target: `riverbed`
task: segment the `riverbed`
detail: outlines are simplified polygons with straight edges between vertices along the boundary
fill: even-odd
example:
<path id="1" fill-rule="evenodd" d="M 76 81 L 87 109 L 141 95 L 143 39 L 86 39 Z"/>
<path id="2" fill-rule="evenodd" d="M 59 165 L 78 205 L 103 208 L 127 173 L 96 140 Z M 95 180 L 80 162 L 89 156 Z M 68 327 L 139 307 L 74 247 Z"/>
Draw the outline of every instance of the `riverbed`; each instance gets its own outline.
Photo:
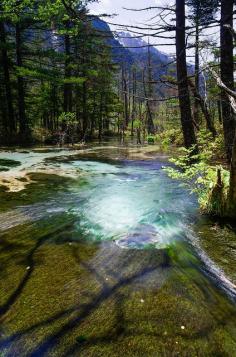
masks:
<path id="1" fill-rule="evenodd" d="M 0 151 L 1 160 L 15 160 L 18 164 L 11 163 L 1 172 L 0 211 L 0 356 L 154 356 L 236 356 L 236 235 L 232 226 L 220 226 L 200 216 L 196 198 L 177 182 L 168 178 L 163 168 L 169 164 L 166 156 L 150 148 L 129 147 L 118 145 L 95 145 L 80 150 L 47 148 L 43 149 Z"/>

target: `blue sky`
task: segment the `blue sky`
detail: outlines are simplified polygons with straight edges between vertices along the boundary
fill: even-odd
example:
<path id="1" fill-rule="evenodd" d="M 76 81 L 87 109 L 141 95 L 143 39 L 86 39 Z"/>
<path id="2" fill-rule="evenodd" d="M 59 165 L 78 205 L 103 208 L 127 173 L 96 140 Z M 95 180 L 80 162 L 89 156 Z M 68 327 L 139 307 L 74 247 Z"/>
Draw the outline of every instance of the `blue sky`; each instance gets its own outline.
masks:
<path id="1" fill-rule="evenodd" d="M 110 22 L 121 24 L 136 25 L 140 25 L 147 24 L 149 19 L 157 14 L 158 10 L 153 10 L 141 12 L 134 12 L 125 10 L 124 8 L 145 8 L 151 6 L 158 6 L 172 4 L 175 2 L 172 0 L 111 0 L 100 0 L 99 2 L 92 5 L 90 7 L 92 13 L 101 14 L 101 13 L 114 14 L 118 14 L 112 19 L 107 20 Z M 164 52 L 170 53 L 174 53 L 174 47 L 170 46 L 162 46 L 165 44 L 165 40 L 156 39 L 151 37 L 150 40 L 151 43 L 160 43 L 162 44 L 159 49 Z M 110 26 L 114 30 L 120 29 L 116 26 Z"/>
<path id="2" fill-rule="evenodd" d="M 92 5 L 90 7 L 92 13 L 100 14 L 103 13 L 114 14 L 118 15 L 112 19 L 107 20 L 114 23 L 132 25 L 145 25 L 152 23 L 148 21 L 154 16 L 157 15 L 159 11 L 155 10 L 140 12 L 134 12 L 125 10 L 124 8 L 145 8 L 151 6 L 165 6 L 167 7 L 175 4 L 175 0 L 100 0 L 99 2 Z M 175 51 L 175 47 L 166 45 L 165 44 L 173 41 L 166 40 L 150 37 L 150 43 L 155 44 L 158 49 L 162 51 L 173 55 Z M 210 30 L 204 30 L 204 40 L 208 37 L 215 40 L 215 41 L 219 41 L 219 29 L 214 29 Z M 112 30 L 119 30 L 118 26 L 111 26 Z M 188 51 L 189 55 L 193 55 L 193 51 Z M 210 56 L 207 50 L 206 52 L 206 57 Z M 189 57 L 189 61 L 191 62 L 193 58 Z M 160 21 L 157 17 L 156 22 Z M 168 35 L 174 35 L 173 33 Z M 147 39 L 147 37 L 143 39 Z"/>

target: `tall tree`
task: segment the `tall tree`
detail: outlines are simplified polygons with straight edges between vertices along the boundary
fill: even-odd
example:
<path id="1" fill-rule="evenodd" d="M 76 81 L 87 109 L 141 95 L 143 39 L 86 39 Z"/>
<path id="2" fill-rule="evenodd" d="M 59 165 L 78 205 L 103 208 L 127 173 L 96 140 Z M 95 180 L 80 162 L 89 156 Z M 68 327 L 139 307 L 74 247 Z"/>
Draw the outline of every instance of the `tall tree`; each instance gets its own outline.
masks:
<path id="1" fill-rule="evenodd" d="M 148 45 L 148 90 L 147 97 L 148 95 L 147 104 L 147 126 L 148 134 L 154 134 L 155 129 L 154 131 L 153 112 L 153 99 L 152 101 L 153 93 L 153 82 L 152 65 L 152 61 L 151 54 L 150 45 Z"/>
<path id="2" fill-rule="evenodd" d="M 187 4 L 190 8 L 191 12 L 190 13 L 189 18 L 195 27 L 195 83 L 196 93 L 200 94 L 200 61 L 199 57 L 200 47 L 200 37 L 201 33 L 204 29 L 206 27 L 213 21 L 218 8 L 218 4 L 219 0 L 187 0 Z M 195 96 L 194 105 L 194 118 L 196 123 L 200 122 L 199 121 L 199 106 L 202 106 L 199 102 L 198 96 Z"/>
<path id="3" fill-rule="evenodd" d="M 197 144 L 192 117 L 188 84 L 187 66 L 186 57 L 186 47 L 185 24 L 185 1 L 181 0 L 176 0 L 176 49 L 177 71 L 177 75 L 179 98 L 179 102 L 182 128 L 183 132 L 185 146 L 188 148 L 192 146 Z"/>
<path id="4" fill-rule="evenodd" d="M 5 89 L 5 96 L 7 104 L 7 115 L 6 128 L 12 136 L 16 129 L 15 117 L 14 113 L 13 104 L 12 91 L 10 78 L 9 59 L 7 48 L 7 44 L 5 26 L 4 22 L 0 18 L 0 32 L 1 54 L 1 63 L 3 70 L 3 82 Z"/>
<path id="5" fill-rule="evenodd" d="M 69 20 L 65 20 L 65 30 L 66 32 L 64 36 L 64 40 L 65 60 L 65 73 L 64 94 L 64 112 L 71 112 L 72 110 L 72 86 L 69 82 L 71 75 L 71 44 L 69 32 L 70 30 L 70 24 Z"/>
<path id="6" fill-rule="evenodd" d="M 221 62 L 220 66 L 221 70 L 221 80 L 229 89 L 234 90 L 234 76 L 233 47 L 233 36 L 231 30 L 233 27 L 233 12 L 234 0 L 221 0 L 221 20 L 220 24 L 221 28 Z M 223 89 L 221 94 L 222 108 L 222 116 L 224 131 L 224 135 L 226 151 L 228 160 L 231 160 L 235 131 L 235 120 L 233 112 L 227 95 Z"/>
<path id="7" fill-rule="evenodd" d="M 123 94 L 124 108 L 124 119 L 123 130 L 125 130 L 128 126 L 129 122 L 129 118 L 128 97 L 128 87 L 127 74 L 127 70 L 124 64 L 122 66 L 122 74 L 121 72 L 122 78 L 122 90 Z"/>
<path id="8" fill-rule="evenodd" d="M 17 80 L 18 100 L 18 104 L 19 126 L 19 133 L 21 138 L 25 141 L 27 136 L 28 136 L 29 130 L 29 129 L 26 117 L 25 98 L 25 87 L 24 78 L 21 73 L 20 73 L 23 66 L 22 47 L 22 34 L 23 30 L 20 23 L 19 20 L 16 24 L 15 29 L 16 52 L 16 64 L 18 69 Z"/>
<path id="9" fill-rule="evenodd" d="M 131 132 L 131 136 L 135 135 L 134 134 L 134 122 L 136 117 L 137 107 L 136 103 L 137 87 L 137 76 L 136 69 L 134 66 L 132 73 L 132 111 Z"/>

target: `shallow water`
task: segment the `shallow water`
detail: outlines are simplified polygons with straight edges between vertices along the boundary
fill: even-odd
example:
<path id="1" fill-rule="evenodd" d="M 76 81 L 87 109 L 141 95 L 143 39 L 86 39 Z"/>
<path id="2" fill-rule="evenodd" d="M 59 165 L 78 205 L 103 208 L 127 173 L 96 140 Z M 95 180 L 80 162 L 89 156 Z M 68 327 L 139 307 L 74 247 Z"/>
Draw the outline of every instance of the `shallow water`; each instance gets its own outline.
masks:
<path id="1" fill-rule="evenodd" d="M 33 182 L 20 192 L 0 192 L 0 321 L 0 356 L 124 356 L 236 356 L 235 259 L 235 245 L 231 242 L 230 255 L 228 241 L 234 242 L 235 234 L 230 229 L 225 247 L 216 239 L 221 251 L 213 244 L 216 233 L 207 226 L 199 222 L 196 200 L 176 182 L 168 178 L 162 168 L 166 164 L 161 157 L 154 160 L 130 160 L 127 149 L 119 147 L 97 147 L 77 153 L 59 152 L 54 159 L 52 153 L 8 153 L 4 158 L 22 160 L 29 170 L 34 165 L 56 168 L 58 175 L 34 173 Z M 60 172 L 79 172 L 72 177 L 58 176 Z M 221 258 L 225 251 L 230 257 L 225 263 Z M 24 155 L 31 157 L 32 161 L 26 163 Z M 44 156 L 48 161 L 41 163 Z"/>

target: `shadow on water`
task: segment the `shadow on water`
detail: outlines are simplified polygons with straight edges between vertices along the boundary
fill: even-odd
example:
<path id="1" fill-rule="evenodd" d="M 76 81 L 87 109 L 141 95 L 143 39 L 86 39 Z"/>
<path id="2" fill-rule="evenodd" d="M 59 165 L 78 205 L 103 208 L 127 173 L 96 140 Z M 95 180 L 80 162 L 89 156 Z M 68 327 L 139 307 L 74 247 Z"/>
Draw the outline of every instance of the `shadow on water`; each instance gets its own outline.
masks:
<path id="1" fill-rule="evenodd" d="M 37 252 L 40 247 L 54 234 L 60 232 L 62 228 L 66 229 L 65 228 L 70 226 L 72 225 L 67 223 L 65 226 L 62 226 L 53 232 L 44 236 L 37 240 L 34 246 L 24 258 L 22 262 L 22 263 L 25 267 L 26 271 L 24 275 L 20 281 L 18 285 L 3 304 L 1 305 L 0 306 L 0 322 L 2 317 L 3 316 L 8 312 L 11 307 L 16 301 L 20 296 L 23 290 L 31 276 L 35 268 L 34 256 Z M 14 245 L 16 244 L 6 243 L 5 241 L 5 249 L 2 250 L 6 250 L 10 251 L 14 250 L 18 250 L 20 246 L 19 244 Z M 4 271 L 3 267 L 1 267 L 1 271 Z M 1 242 L 2 244 L 2 240 L 1 238 Z"/>
<path id="2" fill-rule="evenodd" d="M 0 342 L 1 350 L 10 347 L 13 342 L 19 340 L 26 335 L 65 316 L 69 316 L 76 311 L 76 316 L 72 318 L 57 331 L 50 335 L 32 352 L 28 355 L 35 356 L 43 356 L 57 345 L 63 337 L 65 335 L 72 332 L 75 328 L 79 327 L 81 323 L 107 300 L 114 296 L 115 298 L 116 331 L 113 332 L 114 339 L 125 332 L 125 324 L 122 313 L 122 304 L 125 298 L 119 291 L 122 287 L 128 286 L 139 279 L 146 279 L 144 278 L 158 269 L 162 269 L 166 262 L 155 258 L 149 266 L 142 267 L 135 272 L 129 271 L 125 274 L 128 259 L 129 261 L 129 266 L 132 266 L 132 261 L 137 262 L 137 251 L 134 251 L 134 255 L 132 259 L 129 251 L 122 252 L 122 257 L 124 254 L 124 261 L 120 263 L 124 268 L 118 273 L 112 269 L 110 264 L 105 266 L 105 276 L 113 278 L 113 284 L 106 282 L 110 279 L 104 277 L 93 265 L 81 260 L 78 248 L 72 246 L 72 255 L 79 266 L 96 280 L 100 287 L 98 293 L 89 293 L 90 301 L 86 304 L 80 304 L 69 309 L 56 314 L 48 319 L 15 334 Z M 30 268 L 24 276 L 19 285 L 7 300 L 7 301 L 1 308 L 2 315 L 7 312 L 15 301 L 20 298 L 20 294 L 30 278 L 35 267 L 34 256 L 38 249 L 49 239 L 58 232 L 55 232 L 40 238 L 29 254 L 25 257 L 26 264 L 30 264 Z M 78 340 L 74 346 L 70 346 L 69 351 L 64 355 L 70 355 L 76 349 L 80 348 L 81 343 L 86 345 L 95 343 L 95 339 L 91 341 L 87 341 L 82 335 Z M 111 342 L 112 334 L 110 334 L 106 337 L 102 338 L 97 338 L 97 344 L 99 340 L 104 341 Z M 111 248 L 112 255 L 109 260 L 114 256 L 113 248 Z M 115 252 L 120 249 L 115 246 Z"/>
<path id="3" fill-rule="evenodd" d="M 175 284 L 182 279 L 191 279 L 191 281 L 203 297 L 204 303 L 207 302 L 208 306 L 218 305 L 221 295 L 208 280 L 206 276 L 199 274 L 199 263 L 194 255 L 188 256 L 189 252 L 185 253 L 188 247 L 171 247 L 167 250 L 156 251 L 152 250 L 143 251 L 139 250 L 124 250 L 120 249 L 112 243 L 99 245 L 99 249 L 93 258 L 87 261 L 81 253 L 81 249 L 74 242 L 70 247 L 73 260 L 82 270 L 87 278 L 88 288 L 92 280 L 97 282 L 98 287 L 95 291 L 91 290 L 87 296 L 89 298 L 87 303 L 79 303 L 44 320 L 12 335 L 0 342 L 1 350 L 7 350 L 7 356 L 22 355 L 16 353 L 19 341 L 25 341 L 30 334 L 34 334 L 43 327 L 61 321 L 59 328 L 48 334 L 37 346 L 28 349 L 27 356 L 37 357 L 42 356 L 50 356 L 52 352 L 57 350 L 64 339 L 74 334 L 73 342 L 67 345 L 56 355 L 61 356 L 68 356 L 80 355 L 81 350 L 86 355 L 85 351 L 96 347 L 98 352 L 100 346 L 116 344 L 119 340 L 140 338 L 145 340 L 149 337 L 163 339 L 163 331 L 148 329 L 146 325 L 146 315 L 136 314 L 132 316 L 127 315 L 126 308 L 128 296 L 131 292 L 142 290 L 154 291 L 156 295 L 169 278 L 174 275 Z M 96 333 L 91 336 L 83 335 L 83 329 L 78 331 L 88 321 L 89 325 L 92 321 L 93 314 L 100 310 L 103 314 L 103 304 L 109 305 L 112 301 L 113 306 L 112 313 L 113 327 L 104 333 L 100 333 L 100 328 L 95 318 Z M 187 342 L 207 338 L 215 327 L 210 324 L 202 327 L 196 332 L 192 331 L 190 335 L 183 336 Z M 224 328 L 227 322 L 234 321 L 236 312 L 231 309 L 227 310 L 227 303 L 223 315 L 215 317 L 218 325 Z M 196 298 L 187 290 L 182 291 L 183 286 L 175 286 L 175 295 L 186 299 L 196 305 Z M 37 249 L 49 239 L 52 239 L 56 232 L 41 238 L 27 257 L 34 267 L 33 257 Z M 30 279 L 31 271 L 23 279 L 18 289 L 19 295 L 14 294 L 14 298 L 19 298 L 23 282 L 27 283 L 26 278 Z M 78 287 L 82 278 L 72 284 L 72 290 Z M 130 321 L 135 324 L 135 329 L 130 329 Z M 66 323 L 60 320 L 66 317 Z M 158 323 L 158 319 L 154 319 L 154 324 Z M 141 298 L 141 305 L 146 303 Z M 184 256 L 180 255 L 185 248 Z M 111 315 L 105 318 L 110 319 Z M 182 334 L 177 332 L 177 336 Z M 92 355 L 97 356 L 96 352 Z"/>
<path id="4" fill-rule="evenodd" d="M 109 287 L 105 280 L 96 272 L 97 271 L 86 264 L 81 265 L 90 273 L 94 275 L 96 280 L 101 284 L 101 289 L 100 293 L 92 297 L 91 302 L 84 307 L 80 313 L 76 317 L 72 319 L 66 324 L 58 331 L 47 338 L 35 351 L 31 353 L 31 356 L 42 356 L 51 349 L 59 342 L 61 338 L 69 332 L 70 333 L 82 323 L 94 310 L 98 309 L 101 304 L 117 293 L 119 289 L 132 283 L 136 279 L 141 278 L 145 278 L 146 275 L 154 271 L 157 267 L 151 267 L 145 268 L 129 276 L 124 278 L 120 278 L 116 283 Z M 123 330 L 120 319 L 118 322 L 116 334 L 116 338 L 118 337 L 117 334 L 121 334 Z M 122 303 L 117 301 L 119 294 L 116 298 L 116 304 L 120 308 Z M 118 317 L 122 314 L 122 310 L 116 310 Z M 73 351 L 76 347 L 76 346 L 71 348 Z M 111 274 L 108 270 L 107 275 Z"/>

